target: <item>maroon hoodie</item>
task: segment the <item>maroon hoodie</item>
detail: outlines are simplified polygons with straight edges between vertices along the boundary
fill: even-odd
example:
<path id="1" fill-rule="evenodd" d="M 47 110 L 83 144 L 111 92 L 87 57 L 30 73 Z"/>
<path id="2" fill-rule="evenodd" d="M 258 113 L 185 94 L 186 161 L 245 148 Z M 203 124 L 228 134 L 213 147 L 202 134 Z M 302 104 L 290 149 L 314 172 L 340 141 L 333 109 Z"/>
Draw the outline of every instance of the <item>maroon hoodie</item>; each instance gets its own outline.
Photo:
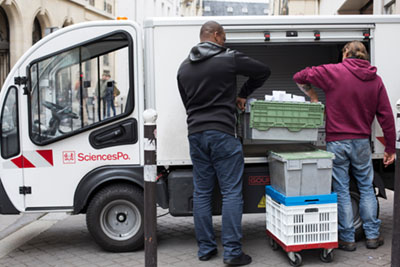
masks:
<path id="1" fill-rule="evenodd" d="M 385 152 L 391 153 L 395 153 L 395 129 L 394 118 L 385 87 L 380 77 L 376 74 L 377 68 L 373 66 L 366 60 L 351 58 L 346 58 L 342 63 L 322 65 L 315 67 L 309 67 L 295 74 L 293 78 L 297 84 L 311 84 L 324 90 L 326 97 L 326 141 L 335 141 L 349 139 L 354 139 L 369 138 L 371 134 L 371 127 L 375 114 L 383 130 L 386 145 Z"/>

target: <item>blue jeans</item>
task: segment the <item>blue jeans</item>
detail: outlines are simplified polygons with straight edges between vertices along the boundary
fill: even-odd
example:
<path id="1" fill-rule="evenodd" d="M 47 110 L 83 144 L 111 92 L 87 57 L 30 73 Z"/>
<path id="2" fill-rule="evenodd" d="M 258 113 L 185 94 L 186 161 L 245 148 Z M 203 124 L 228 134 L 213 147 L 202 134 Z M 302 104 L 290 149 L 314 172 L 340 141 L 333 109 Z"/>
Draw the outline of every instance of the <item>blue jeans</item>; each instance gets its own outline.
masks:
<path id="1" fill-rule="evenodd" d="M 199 248 L 198 255 L 200 257 L 208 253 L 217 247 L 212 220 L 212 195 L 214 186 L 217 180 L 220 187 L 222 198 L 222 242 L 224 249 L 224 259 L 231 259 L 241 254 L 241 240 L 242 236 L 241 225 L 243 205 L 242 190 L 242 177 L 244 166 L 244 161 L 241 142 L 236 138 L 228 134 L 214 130 L 209 130 L 192 134 L 189 137 L 191 159 L 193 164 L 194 190 L 193 196 L 194 210 L 194 221 L 196 236 Z"/>
<path id="2" fill-rule="evenodd" d="M 381 222 L 377 217 L 377 201 L 373 186 L 373 177 L 374 173 L 372 164 L 370 144 L 368 139 L 355 139 L 351 140 L 346 140 L 327 142 L 327 150 L 335 154 L 335 158 L 333 161 L 333 191 L 337 193 L 338 197 L 338 201 L 339 239 L 344 241 L 351 242 L 356 241 L 354 236 L 355 230 L 353 224 L 353 213 L 349 188 L 350 181 L 349 172 L 349 168 L 351 168 L 352 173 L 356 180 L 360 194 L 360 201 L 359 208 L 365 234 L 367 239 L 373 239 L 378 237 Z"/>
<path id="3" fill-rule="evenodd" d="M 109 97 L 105 99 L 107 100 L 106 101 L 107 107 L 106 106 L 107 112 L 107 117 L 110 117 L 110 108 L 111 108 L 113 112 L 113 116 L 116 116 L 116 111 L 114 103 L 114 99 L 113 97 Z"/>

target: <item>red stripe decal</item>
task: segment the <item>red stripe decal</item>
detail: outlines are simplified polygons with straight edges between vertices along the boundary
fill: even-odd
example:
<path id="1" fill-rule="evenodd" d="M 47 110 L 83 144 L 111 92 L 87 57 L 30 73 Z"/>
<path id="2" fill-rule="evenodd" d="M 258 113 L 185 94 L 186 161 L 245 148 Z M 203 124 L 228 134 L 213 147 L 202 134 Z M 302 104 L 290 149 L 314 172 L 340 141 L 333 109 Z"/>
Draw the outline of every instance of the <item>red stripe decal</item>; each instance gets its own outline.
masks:
<path id="1" fill-rule="evenodd" d="M 37 150 L 36 152 L 38 153 L 53 166 L 54 166 L 53 163 L 53 155 L 52 150 Z"/>
<path id="2" fill-rule="evenodd" d="M 23 165 L 22 160 L 22 156 L 20 156 L 20 157 L 12 159 L 11 162 L 13 162 L 18 168 L 22 168 Z"/>
<path id="3" fill-rule="evenodd" d="M 386 145 L 385 146 L 385 141 L 384 137 L 376 137 L 377 140 L 381 142 L 385 147 Z"/>
<path id="4" fill-rule="evenodd" d="M 23 156 L 22 155 L 23 168 L 36 168 L 30 161 Z"/>
<path id="5" fill-rule="evenodd" d="M 20 157 L 10 160 L 19 168 L 35 168 L 35 166 L 28 160 L 23 156 L 21 155 Z"/>

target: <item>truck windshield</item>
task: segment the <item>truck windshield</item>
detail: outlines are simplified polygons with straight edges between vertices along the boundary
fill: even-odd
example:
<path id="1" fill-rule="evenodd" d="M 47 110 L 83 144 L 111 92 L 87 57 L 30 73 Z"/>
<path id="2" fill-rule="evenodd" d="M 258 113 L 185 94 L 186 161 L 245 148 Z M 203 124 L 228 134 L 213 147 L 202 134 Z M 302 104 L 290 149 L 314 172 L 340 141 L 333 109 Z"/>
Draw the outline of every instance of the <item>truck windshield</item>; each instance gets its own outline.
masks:
<path id="1" fill-rule="evenodd" d="M 127 34 L 117 33 L 61 52 L 31 64 L 29 73 L 31 90 L 30 104 L 31 138 L 36 144 L 46 144 L 85 130 L 108 120 L 126 115 L 131 112 L 132 106 L 129 90 L 132 86 L 129 74 L 132 43 Z"/>

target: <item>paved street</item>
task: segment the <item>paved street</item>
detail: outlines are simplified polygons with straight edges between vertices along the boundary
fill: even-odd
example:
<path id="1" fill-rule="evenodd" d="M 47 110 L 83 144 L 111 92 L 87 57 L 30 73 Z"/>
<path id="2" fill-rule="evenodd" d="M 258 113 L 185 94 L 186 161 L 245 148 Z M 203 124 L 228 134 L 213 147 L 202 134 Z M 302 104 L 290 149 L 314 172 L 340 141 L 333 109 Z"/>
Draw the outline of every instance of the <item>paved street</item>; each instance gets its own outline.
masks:
<path id="1" fill-rule="evenodd" d="M 78 216 L 70 216 L 57 222 L 48 229 L 0 259 L 0 266 L 10 266 L 14 267 L 25 266 L 133 266 L 144 266 L 144 250 L 130 253 L 110 253 L 102 251 L 93 241 L 86 228 L 85 218 L 82 214 Z M 167 215 L 158 219 L 158 238 L 159 242 L 158 253 L 158 266 L 223 266 L 221 253 L 214 259 L 208 262 L 198 262 L 196 254 L 197 248 L 194 236 L 194 230 L 192 218 L 188 217 L 174 217 Z M 391 251 L 392 217 L 393 193 L 388 190 L 389 200 L 380 200 L 382 227 L 382 232 L 385 238 L 385 245 L 377 250 L 367 250 L 362 242 L 358 242 L 357 251 L 351 253 L 336 250 L 334 262 L 327 264 L 321 262 L 317 251 L 302 251 L 303 266 L 390 266 Z M 265 232 L 265 221 L 263 213 L 255 215 L 245 215 L 243 219 L 244 250 L 254 258 L 251 266 L 289 266 L 287 256 L 282 250 L 274 251 L 270 248 Z M 218 236 L 220 237 L 221 217 L 214 217 Z M 165 210 L 159 209 L 159 215 L 165 214 Z"/>

